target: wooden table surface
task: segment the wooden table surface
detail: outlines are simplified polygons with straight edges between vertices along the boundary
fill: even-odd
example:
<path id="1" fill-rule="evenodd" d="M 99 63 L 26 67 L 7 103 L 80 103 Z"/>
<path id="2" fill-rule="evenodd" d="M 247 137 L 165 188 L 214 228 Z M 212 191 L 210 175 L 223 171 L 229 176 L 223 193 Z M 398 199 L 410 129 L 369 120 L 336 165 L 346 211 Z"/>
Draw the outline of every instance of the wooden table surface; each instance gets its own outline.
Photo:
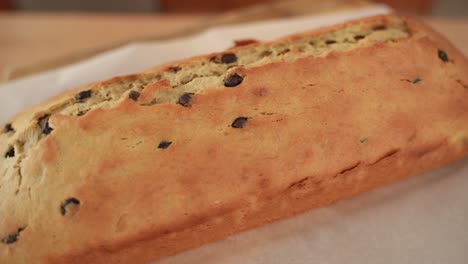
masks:
<path id="1" fill-rule="evenodd" d="M 0 79 L 4 76 L 9 69 L 32 65 L 77 53 L 122 42 L 133 39 L 140 39 L 149 36 L 165 34 L 194 24 L 201 23 L 208 18 L 203 15 L 139 15 L 117 14 L 110 15 L 98 14 L 71 14 L 0 13 Z"/>
<path id="2" fill-rule="evenodd" d="M 25 66 L 65 56 L 88 49 L 130 39 L 136 39 L 151 35 L 155 35 L 183 29 L 191 25 L 203 22 L 211 18 L 206 15 L 196 14 L 184 15 L 132 15 L 116 14 L 112 15 L 94 14 L 48 14 L 0 13 L 0 73 L 4 76 L 9 69 Z M 426 17 L 425 20 L 438 31 L 443 34 L 468 56 L 468 18 L 442 18 Z"/>

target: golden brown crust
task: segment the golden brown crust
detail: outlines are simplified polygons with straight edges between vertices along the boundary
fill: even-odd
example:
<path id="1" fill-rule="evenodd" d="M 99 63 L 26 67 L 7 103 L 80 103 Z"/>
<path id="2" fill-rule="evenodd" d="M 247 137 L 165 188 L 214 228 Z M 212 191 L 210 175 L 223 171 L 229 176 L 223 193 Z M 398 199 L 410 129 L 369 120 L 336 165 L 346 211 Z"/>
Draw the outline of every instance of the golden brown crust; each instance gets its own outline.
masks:
<path id="1" fill-rule="evenodd" d="M 468 152 L 468 90 L 459 83 L 468 83 L 468 61 L 439 35 L 418 22 L 405 19 L 412 37 L 355 48 L 347 52 L 334 51 L 323 57 L 311 56 L 290 61 L 278 61 L 255 67 L 234 69 L 245 79 L 234 88 L 216 87 L 191 96 L 191 107 L 172 103 L 140 104 L 127 97 L 112 108 L 97 108 L 80 117 L 61 114 L 51 116 L 54 132 L 41 138 L 22 160 L 23 189 L 15 195 L 11 181 L 2 181 L 2 192 L 8 192 L 8 198 L 0 202 L 0 214 L 8 216 L 0 220 L 0 236 L 24 227 L 17 242 L 8 245 L 0 244 L 0 263 L 142 263 L 223 238 L 228 235 L 337 201 L 465 156 Z M 156 94 L 170 88 L 168 81 L 148 84 L 141 99 L 147 103 Z M 72 215 L 61 215 L 61 204 L 72 196 L 80 201 L 78 211 Z M 379 25 L 394 17 L 378 17 L 365 20 L 369 25 Z M 42 105 L 18 116 L 26 119 L 46 108 Z M 44 104 L 50 107 L 65 97 L 75 96 L 77 90 Z M 234 129 L 233 122 L 240 117 L 247 117 L 246 122 Z M 155 73 L 168 69 L 169 64 L 149 71 Z M 441 60 L 439 49 L 448 55 L 448 61 Z M 135 75 L 126 79 L 142 79 L 144 75 Z M 163 141 L 172 143 L 165 147 L 158 147 Z"/>

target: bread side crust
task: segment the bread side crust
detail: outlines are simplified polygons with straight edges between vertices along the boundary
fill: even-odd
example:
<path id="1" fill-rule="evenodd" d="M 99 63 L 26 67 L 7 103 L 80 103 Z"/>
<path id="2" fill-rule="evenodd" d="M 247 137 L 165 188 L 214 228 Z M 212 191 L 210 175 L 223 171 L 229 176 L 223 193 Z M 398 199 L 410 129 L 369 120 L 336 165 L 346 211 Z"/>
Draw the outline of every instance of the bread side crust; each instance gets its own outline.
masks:
<path id="1" fill-rule="evenodd" d="M 369 166 L 360 166 L 350 171 L 336 175 L 330 175 L 326 178 L 335 178 L 332 183 L 308 177 L 294 183 L 282 193 L 272 197 L 266 197 L 256 204 L 254 209 L 248 207 L 229 212 L 212 212 L 212 215 L 200 218 L 168 232 L 161 232 L 143 234 L 139 237 L 113 246 L 97 248 L 82 252 L 48 259 L 46 263 L 147 263 L 154 260 L 174 255 L 180 252 L 195 248 L 207 243 L 218 241 L 231 235 L 305 212 L 312 209 L 329 205 L 341 200 L 349 199 L 356 195 L 417 174 L 435 168 L 463 157 L 468 152 L 462 153 L 453 150 L 453 146 L 443 144 L 435 151 L 430 151 L 422 158 L 410 151 L 397 153 Z M 395 170 L 395 164 L 399 165 Z"/>

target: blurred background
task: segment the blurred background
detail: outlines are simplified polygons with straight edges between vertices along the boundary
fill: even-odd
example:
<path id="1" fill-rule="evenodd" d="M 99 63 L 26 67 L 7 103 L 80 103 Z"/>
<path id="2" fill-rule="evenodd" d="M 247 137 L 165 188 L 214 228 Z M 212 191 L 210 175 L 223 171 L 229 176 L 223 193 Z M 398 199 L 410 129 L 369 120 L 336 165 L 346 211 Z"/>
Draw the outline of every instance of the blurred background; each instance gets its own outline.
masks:
<path id="1" fill-rule="evenodd" d="M 388 5 L 400 13 L 418 16 L 444 35 L 468 55 L 468 0 L 292 0 L 288 1 L 272 0 L 193 0 L 189 1 L 165 0 L 0 0 L 0 83 L 62 66 L 85 59 L 100 53 L 132 42 L 143 41 L 155 41 L 195 34 L 214 26 L 258 21 L 339 11 L 346 9 L 353 9 L 380 4 Z"/>
<path id="2" fill-rule="evenodd" d="M 67 1 L 59 0 L 0 0 L 0 8 L 6 10 L 64 12 L 70 11 L 93 12 L 122 12 L 145 13 L 203 13 L 220 12 L 262 3 L 274 2 L 274 0 L 229 0 L 225 1 L 217 0 L 196 0 L 186 1 L 164 0 L 102 0 L 98 1 L 92 0 L 71 0 Z M 377 2 L 386 4 L 402 12 L 432 15 L 447 16 L 464 16 L 468 15 L 468 0 L 377 0 Z M 323 1 L 311 0 L 308 2 L 327 2 Z"/>

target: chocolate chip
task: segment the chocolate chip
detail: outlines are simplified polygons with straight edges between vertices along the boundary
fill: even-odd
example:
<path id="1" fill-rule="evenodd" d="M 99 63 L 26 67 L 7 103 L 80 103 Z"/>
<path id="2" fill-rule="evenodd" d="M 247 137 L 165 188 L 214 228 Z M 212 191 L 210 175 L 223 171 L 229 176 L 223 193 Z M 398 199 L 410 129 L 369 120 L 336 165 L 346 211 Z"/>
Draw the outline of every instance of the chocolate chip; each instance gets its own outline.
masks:
<path id="1" fill-rule="evenodd" d="M 140 96 L 140 93 L 136 91 L 130 91 L 129 95 L 127 96 L 134 101 L 137 101 Z"/>
<path id="2" fill-rule="evenodd" d="M 192 99 L 191 95 L 193 95 L 193 93 L 183 93 L 179 98 L 177 103 L 185 107 L 190 107 L 192 104 Z"/>
<path id="3" fill-rule="evenodd" d="M 50 127 L 49 124 L 48 119 L 43 125 L 41 128 L 44 135 L 45 134 L 50 134 L 53 130 L 54 129 Z"/>
<path id="4" fill-rule="evenodd" d="M 260 57 L 263 57 L 261 58 L 269 56 L 273 53 L 272 52 L 271 50 L 267 50 L 263 51 L 260 55 Z"/>
<path id="5" fill-rule="evenodd" d="M 387 28 L 385 25 L 378 25 L 376 27 L 375 25 L 372 29 L 375 31 L 384 30 Z"/>
<path id="6" fill-rule="evenodd" d="M 213 56 L 208 59 L 212 62 L 217 63 L 221 63 L 220 58 L 217 56 Z"/>
<path id="7" fill-rule="evenodd" d="M 10 149 L 6 152 L 5 157 L 6 158 L 14 157 L 15 155 L 15 151 L 14 147 L 10 147 Z"/>
<path id="8" fill-rule="evenodd" d="M 442 61 L 447 62 L 449 61 L 448 55 L 443 50 L 439 49 L 438 52 L 438 56 Z"/>
<path id="9" fill-rule="evenodd" d="M 243 79 L 243 77 L 242 77 L 236 73 L 233 74 L 227 77 L 224 81 L 224 86 L 227 87 L 234 87 L 242 83 Z"/>
<path id="10" fill-rule="evenodd" d="M 334 40 L 326 40 L 325 43 L 327 45 L 335 44 L 337 42 Z"/>
<path id="11" fill-rule="evenodd" d="M 65 215 L 70 214 L 68 215 L 75 213 L 77 208 L 80 204 L 80 202 L 78 199 L 71 197 L 62 202 L 62 203 L 60 206 L 60 210 L 61 214 L 65 216 Z M 75 209 L 72 209 L 73 208 Z"/>
<path id="12" fill-rule="evenodd" d="M 412 79 L 411 82 L 411 83 L 416 84 L 422 81 L 423 80 L 419 77 L 416 77 Z"/>
<path id="13" fill-rule="evenodd" d="M 162 140 L 164 141 L 162 141 L 159 143 L 158 148 L 163 149 L 165 149 L 169 147 L 172 143 L 173 142 Z"/>
<path id="14" fill-rule="evenodd" d="M 248 121 L 248 117 L 239 117 L 237 118 L 233 121 L 233 122 L 231 126 L 234 128 L 243 128 L 247 121 Z"/>
<path id="15" fill-rule="evenodd" d="M 17 241 L 20 234 L 25 228 L 18 228 L 18 229 L 15 233 L 7 235 L 6 237 L 2 239 L 2 242 L 6 244 L 11 244 Z"/>
<path id="16" fill-rule="evenodd" d="M 17 241 L 18 237 L 18 233 L 14 233 L 16 234 L 11 234 L 4 238 L 2 239 L 3 243 L 7 244 L 11 244 Z"/>
<path id="17" fill-rule="evenodd" d="M 11 123 L 7 123 L 4 127 L 4 132 L 8 133 L 9 132 L 14 132 L 14 129 Z"/>
<path id="18" fill-rule="evenodd" d="M 88 98 L 91 97 L 91 90 L 86 90 L 84 91 L 79 92 L 81 93 L 76 94 L 75 99 L 78 101 L 83 101 L 83 100 Z"/>
<path id="19" fill-rule="evenodd" d="M 237 61 L 237 56 L 233 53 L 226 53 L 220 56 L 213 56 L 209 59 L 211 62 L 218 63 L 218 64 L 221 63 L 228 64 L 233 63 Z"/>
<path id="20" fill-rule="evenodd" d="M 38 123 L 38 124 L 41 128 L 43 134 L 50 134 L 52 131 L 54 129 L 49 126 L 49 119 L 50 115 L 47 114 L 39 118 Z"/>
<path id="21" fill-rule="evenodd" d="M 365 38 L 365 36 L 361 35 L 358 35 L 354 36 L 354 38 L 357 42 L 358 41 Z"/>
<path id="22" fill-rule="evenodd" d="M 227 64 L 233 63 L 237 61 L 237 56 L 233 53 L 225 53 L 227 54 L 223 54 L 221 58 L 221 62 Z"/>
<path id="23" fill-rule="evenodd" d="M 283 55 L 291 51 L 289 50 L 291 49 L 287 48 L 277 53 L 279 55 Z"/>
<path id="24" fill-rule="evenodd" d="M 423 80 L 419 77 L 417 76 L 411 79 L 401 79 L 401 81 L 405 81 L 413 84 L 416 84 L 422 81 Z"/>
<path id="25" fill-rule="evenodd" d="M 174 73 L 176 73 L 182 69 L 181 67 L 177 66 L 171 66 L 167 69 L 170 71 Z"/>

